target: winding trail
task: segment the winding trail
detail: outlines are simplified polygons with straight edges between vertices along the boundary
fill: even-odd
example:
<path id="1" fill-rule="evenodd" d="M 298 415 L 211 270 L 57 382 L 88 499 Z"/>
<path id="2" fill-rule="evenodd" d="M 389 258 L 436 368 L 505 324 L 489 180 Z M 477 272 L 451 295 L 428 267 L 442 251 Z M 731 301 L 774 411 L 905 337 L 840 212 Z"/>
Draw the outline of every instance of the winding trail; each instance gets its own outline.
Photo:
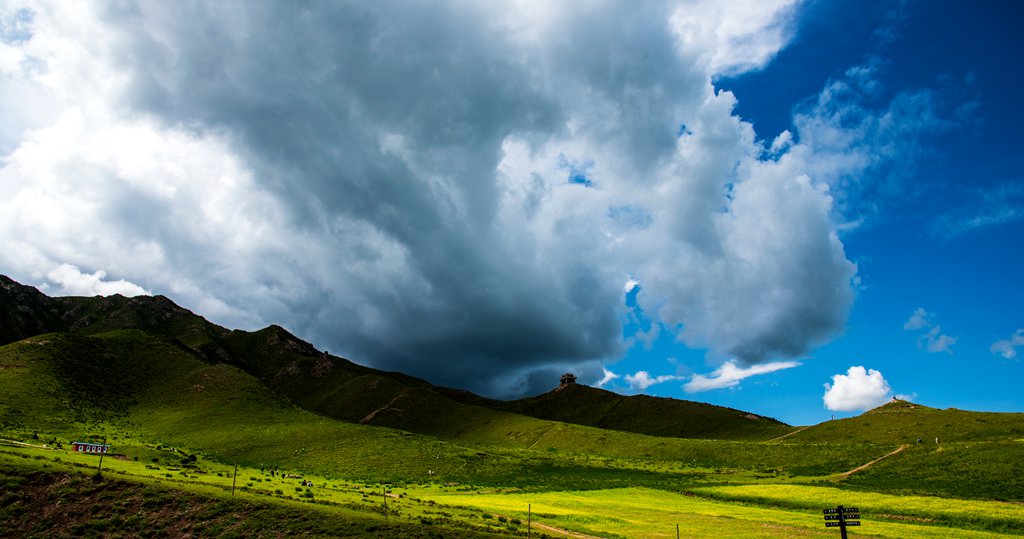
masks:
<path id="1" fill-rule="evenodd" d="M 527 449 L 533 449 L 533 447 L 537 445 L 547 434 L 551 432 L 551 430 L 555 428 L 554 425 L 543 432 Z"/>
<path id="2" fill-rule="evenodd" d="M 811 427 L 809 426 L 804 426 L 798 428 L 798 429 L 788 433 L 766 441 L 768 442 L 773 442 L 791 436 Z"/>
<path id="3" fill-rule="evenodd" d="M 575 532 L 536 522 L 532 522 L 532 528 L 540 529 L 549 532 L 579 539 L 604 539 L 598 536 L 594 536 Z"/>
<path id="4" fill-rule="evenodd" d="M 869 462 L 858 467 L 838 475 L 837 478 L 841 480 L 847 478 L 851 475 L 866 469 L 878 462 L 882 460 L 893 456 L 903 451 L 909 447 L 909 444 L 904 444 L 895 450 L 889 453 Z"/>
<path id="5" fill-rule="evenodd" d="M 37 445 L 18 441 L 5 439 L 0 439 L 0 444 L 6 444 L 14 446 L 27 447 L 37 448 L 42 449 L 52 449 L 45 444 L 41 445 Z"/>

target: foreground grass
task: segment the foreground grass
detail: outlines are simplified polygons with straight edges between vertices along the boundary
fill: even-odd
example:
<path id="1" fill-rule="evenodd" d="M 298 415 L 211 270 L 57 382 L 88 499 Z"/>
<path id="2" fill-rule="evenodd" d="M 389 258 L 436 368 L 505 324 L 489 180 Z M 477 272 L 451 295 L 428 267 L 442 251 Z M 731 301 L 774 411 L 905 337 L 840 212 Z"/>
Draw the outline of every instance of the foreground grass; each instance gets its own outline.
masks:
<path id="1" fill-rule="evenodd" d="M 758 485 L 705 487 L 682 493 L 644 488 L 531 492 L 447 483 L 397 484 L 360 483 L 311 473 L 300 478 L 314 486 L 300 486 L 300 479 L 242 466 L 235 480 L 233 466 L 201 459 L 186 468 L 166 457 L 160 464 L 106 457 L 102 483 L 92 482 L 98 457 L 38 447 L 8 446 L 0 449 L 0 477 L 5 485 L 0 521 L 10 522 L 0 536 L 47 536 L 100 535 L 106 530 L 169 529 L 174 521 L 190 535 L 218 537 L 292 535 L 300 534 L 365 537 L 390 536 L 417 537 L 437 533 L 452 537 L 472 537 L 490 533 L 522 536 L 530 519 L 536 536 L 578 533 L 603 537 L 674 537 L 677 523 L 682 536 L 696 538 L 744 538 L 835 537 L 835 530 L 824 529 L 820 508 L 839 504 L 860 506 L 864 525 L 850 537 L 994 539 L 1024 534 L 1024 516 L 1016 504 L 865 494 L 836 488 L 801 485 Z M 60 506 L 66 517 L 46 509 Z M 385 495 L 389 520 L 384 522 Z M 31 518 L 40 509 L 45 518 Z M 232 482 L 238 487 L 231 496 Z"/>
<path id="2" fill-rule="evenodd" d="M 340 520 L 383 519 L 383 500 L 388 499 L 388 518 L 413 526 L 523 535 L 527 504 L 534 504 L 535 522 L 553 535 L 561 529 L 609 537 L 673 537 L 676 523 L 687 537 L 833 537 L 836 531 L 824 529 L 820 508 L 838 503 L 872 508 L 860 533 L 878 537 L 1002 537 L 1024 533 L 1013 505 L 868 495 L 865 490 L 1021 501 L 1024 497 L 1024 443 L 997 440 L 915 445 L 837 483 L 838 474 L 893 452 L 895 445 L 871 443 L 789 442 L 754 442 L 670 439 L 596 429 L 518 416 L 468 415 L 444 420 L 463 429 L 431 436 L 338 421 L 296 406 L 247 373 L 231 365 L 205 361 L 177 343 L 132 329 L 93 336 L 44 335 L 0 348 L 0 437 L 38 445 L 105 439 L 115 448 L 104 464 L 112 478 L 211 500 L 245 500 L 285 511 L 336 511 Z M 98 463 L 95 456 L 20 445 L 0 450 L 0 461 L 11 465 L 8 503 L 23 508 L 5 516 L 31 526 L 28 515 L 51 495 L 23 498 L 22 491 L 36 492 L 40 486 L 34 475 L 84 471 Z M 296 528 L 294 533 L 356 535 L 359 531 Z M 254 535 L 225 522 L 211 533 Z M 107 502 L 99 491 L 83 495 L 100 512 Z M 150 509 L 134 504 L 121 512 L 145 516 Z M 204 519 L 204 514 L 171 512 L 179 519 Z M 240 465 L 235 498 L 231 498 L 235 462 Z M 2 535 L 33 535 L 33 528 L 23 528 Z M 89 514 L 73 526 L 92 526 Z M 72 528 L 51 524 L 57 536 Z M 780 485 L 780 490 L 755 490 L 766 485 Z M 77 528 L 98 536 L 101 529 Z M 109 525 L 112 515 L 95 517 Z M 752 490 L 720 490 L 745 485 Z"/>
<path id="3" fill-rule="evenodd" d="M 952 527 L 985 529 L 1016 534 L 1024 534 L 1024 508 L 1019 504 L 994 501 L 982 501 L 906 495 L 891 495 L 856 491 L 830 487 L 781 485 L 748 485 L 705 487 L 695 488 L 694 492 L 702 496 L 725 501 L 735 501 L 787 508 L 813 511 L 826 507 L 842 504 L 849 507 L 857 507 L 865 517 L 874 520 L 913 521 L 927 523 L 938 523 Z"/>
<path id="4" fill-rule="evenodd" d="M 478 507 L 509 518 L 527 519 L 527 504 L 531 505 L 535 521 L 586 534 L 604 537 L 620 537 L 675 538 L 675 525 L 679 525 L 680 535 L 691 538 L 738 539 L 754 537 L 775 538 L 806 537 L 837 537 L 837 531 L 824 528 L 821 507 L 805 510 L 785 509 L 709 499 L 698 496 L 639 488 L 577 492 L 502 494 L 445 493 L 434 495 L 434 499 L 449 505 Z M 862 527 L 850 533 L 850 537 L 866 537 L 946 539 L 979 539 L 1018 536 L 1022 529 L 1018 527 L 1012 534 L 967 529 L 881 521 L 865 514 Z M 807 487 L 789 486 L 789 492 L 802 496 Z M 899 512 L 901 505 L 898 500 L 891 500 L 896 504 L 886 509 Z M 811 489 L 805 496 L 820 494 Z"/>
<path id="5" fill-rule="evenodd" d="M 475 513 L 464 511 L 454 520 L 425 500 L 414 504 L 397 498 L 391 501 L 386 518 L 379 497 L 370 501 L 364 490 L 384 492 L 376 486 L 352 485 L 331 489 L 325 487 L 302 489 L 304 495 L 244 486 L 233 494 L 223 480 L 184 474 L 165 478 L 152 474 L 127 472 L 132 466 L 123 462 L 104 463 L 105 472 L 99 481 L 94 477 L 97 458 L 71 454 L 57 460 L 43 457 L 38 450 L 7 451 L 0 454 L 0 537 L 76 537 L 89 536 L 208 537 L 280 537 L 297 535 L 351 537 L 434 537 L 483 538 L 510 531 L 504 523 L 473 522 Z M 243 469 L 247 486 L 259 475 L 255 470 Z M 407 510 L 414 505 L 420 506 L 418 511 Z"/>

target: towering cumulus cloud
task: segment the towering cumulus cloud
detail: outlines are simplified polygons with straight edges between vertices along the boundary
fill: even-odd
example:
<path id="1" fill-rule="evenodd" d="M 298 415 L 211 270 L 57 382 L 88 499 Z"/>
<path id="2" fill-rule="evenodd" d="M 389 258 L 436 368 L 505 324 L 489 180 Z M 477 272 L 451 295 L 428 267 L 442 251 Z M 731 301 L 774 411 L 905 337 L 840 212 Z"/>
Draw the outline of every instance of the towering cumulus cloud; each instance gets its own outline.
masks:
<path id="1" fill-rule="evenodd" d="M 856 272 L 836 234 L 828 178 L 812 176 L 814 150 L 784 136 L 768 149 L 734 112 L 735 97 L 714 87 L 714 77 L 762 67 L 790 39 L 791 3 L 750 1 L 748 7 L 710 2 L 451 2 L 120 2 L 11 5 L 2 16 L 3 111 L 29 103 L 0 133 L 0 268 L 37 284 L 65 264 L 172 297 L 222 323 L 247 327 L 277 321 L 322 346 L 362 361 L 501 396 L 529 391 L 548 373 L 571 367 L 597 381 L 603 363 L 622 354 L 623 281 L 632 277 L 643 285 L 642 306 L 687 344 L 748 365 L 802 354 L 840 329 L 852 300 L 850 283 Z"/>

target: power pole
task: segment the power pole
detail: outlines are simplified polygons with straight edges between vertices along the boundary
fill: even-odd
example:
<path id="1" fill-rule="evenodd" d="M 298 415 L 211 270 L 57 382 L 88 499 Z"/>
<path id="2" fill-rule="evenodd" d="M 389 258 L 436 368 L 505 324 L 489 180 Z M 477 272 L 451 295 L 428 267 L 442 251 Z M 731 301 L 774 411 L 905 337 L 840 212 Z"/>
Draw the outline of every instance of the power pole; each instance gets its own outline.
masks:
<path id="1" fill-rule="evenodd" d="M 234 466 L 233 480 L 232 485 L 231 495 L 233 496 L 234 495 L 237 477 L 237 471 L 238 467 L 237 462 Z"/>
<path id="2" fill-rule="evenodd" d="M 383 488 L 383 504 L 385 520 L 387 521 L 388 519 L 387 502 L 387 489 L 386 484 Z"/>
<path id="3" fill-rule="evenodd" d="M 528 503 L 528 539 L 531 537 L 532 529 L 532 505 Z"/>
<path id="4" fill-rule="evenodd" d="M 107 448 L 106 440 L 107 441 L 106 437 L 103 438 L 103 444 L 100 449 L 100 458 L 97 473 L 97 477 L 101 477 L 102 467 L 103 458 Z"/>

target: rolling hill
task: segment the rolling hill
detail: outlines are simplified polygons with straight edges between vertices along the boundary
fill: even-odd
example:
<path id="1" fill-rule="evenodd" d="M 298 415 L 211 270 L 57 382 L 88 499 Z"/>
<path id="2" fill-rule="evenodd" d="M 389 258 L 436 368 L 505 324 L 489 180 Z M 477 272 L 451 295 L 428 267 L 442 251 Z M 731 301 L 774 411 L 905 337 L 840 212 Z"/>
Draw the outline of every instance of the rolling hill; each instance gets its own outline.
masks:
<path id="1" fill-rule="evenodd" d="M 366 508 L 377 507 L 365 496 L 389 485 L 453 497 L 469 504 L 506 500 L 535 501 L 544 492 L 550 501 L 585 491 L 624 500 L 640 488 L 655 489 L 649 498 L 705 499 L 728 504 L 729 515 L 748 502 L 778 509 L 796 503 L 772 497 L 805 497 L 817 509 L 819 491 L 841 499 L 886 492 L 893 501 L 908 494 L 944 497 L 925 502 L 931 510 L 885 503 L 883 517 L 897 523 L 907 519 L 931 519 L 929 527 L 967 527 L 979 533 L 1020 531 L 1020 520 L 992 514 L 961 517 L 957 508 L 935 512 L 951 499 L 982 500 L 979 505 L 1024 501 L 1024 414 L 997 414 L 939 410 L 900 400 L 856 417 L 798 429 L 746 412 L 675 400 L 624 396 L 575 384 L 536 397 L 504 402 L 432 385 L 414 377 L 372 369 L 320 351 L 276 325 L 252 333 L 221 328 L 163 298 L 52 298 L 8 280 L 0 280 L 4 345 L 0 344 L 0 460 L 13 482 L 24 473 L 41 473 L 52 478 L 86 464 L 52 445 L 83 439 L 106 440 L 117 448 L 114 461 L 127 476 L 185 491 L 227 497 L 234 463 L 246 468 L 245 489 L 263 503 L 300 504 L 295 477 L 315 477 L 334 486 L 316 493 L 316 504 L 333 496 Z M 410 498 L 419 514 L 405 519 L 448 525 L 453 510 Z M 461 525 L 497 530 L 472 510 L 462 507 Z M 289 478 L 272 476 L 268 467 L 288 472 Z M 927 439 L 941 429 L 942 444 Z M 946 530 L 935 537 L 962 536 Z M 918 536 L 897 531 L 889 537 Z M 579 524 L 566 516 L 564 527 Z"/>
<path id="2" fill-rule="evenodd" d="M 605 390 L 578 384 L 571 384 L 538 396 L 506 402 L 492 401 L 489 405 L 495 408 L 539 418 L 601 428 L 659 436 L 688 438 L 767 440 L 793 432 L 794 428 L 773 419 L 734 409 L 691 401 L 642 395 L 624 396 Z"/>
<path id="3" fill-rule="evenodd" d="M 0 345 L 44 333 L 66 333 L 92 335 L 119 329 L 136 329 L 163 336 L 184 347 L 204 361 L 234 365 L 261 380 L 268 387 L 310 411 L 351 422 L 390 427 L 446 438 L 464 436 L 472 430 L 508 423 L 524 423 L 523 418 L 512 418 L 510 414 L 654 436 L 733 440 L 764 440 L 791 432 L 793 428 L 772 419 L 745 412 L 697 402 L 642 396 L 626 396 L 580 385 L 530 398 L 507 402 L 487 399 L 462 390 L 436 387 L 426 381 L 400 373 L 379 371 L 321 351 L 276 324 L 255 332 L 228 330 L 180 307 L 164 296 L 49 297 L 35 289 L 0 275 Z M 527 422 L 526 430 L 544 429 L 544 424 Z"/>
<path id="4" fill-rule="evenodd" d="M 830 442 L 859 443 L 917 443 L 917 439 L 929 444 L 952 442 L 989 441 L 1009 441 L 1024 438 L 1024 413 L 1003 413 L 966 411 L 955 409 L 938 409 L 902 400 L 894 400 L 855 417 L 829 421 L 803 429 L 784 438 L 779 442 L 820 443 Z"/>

